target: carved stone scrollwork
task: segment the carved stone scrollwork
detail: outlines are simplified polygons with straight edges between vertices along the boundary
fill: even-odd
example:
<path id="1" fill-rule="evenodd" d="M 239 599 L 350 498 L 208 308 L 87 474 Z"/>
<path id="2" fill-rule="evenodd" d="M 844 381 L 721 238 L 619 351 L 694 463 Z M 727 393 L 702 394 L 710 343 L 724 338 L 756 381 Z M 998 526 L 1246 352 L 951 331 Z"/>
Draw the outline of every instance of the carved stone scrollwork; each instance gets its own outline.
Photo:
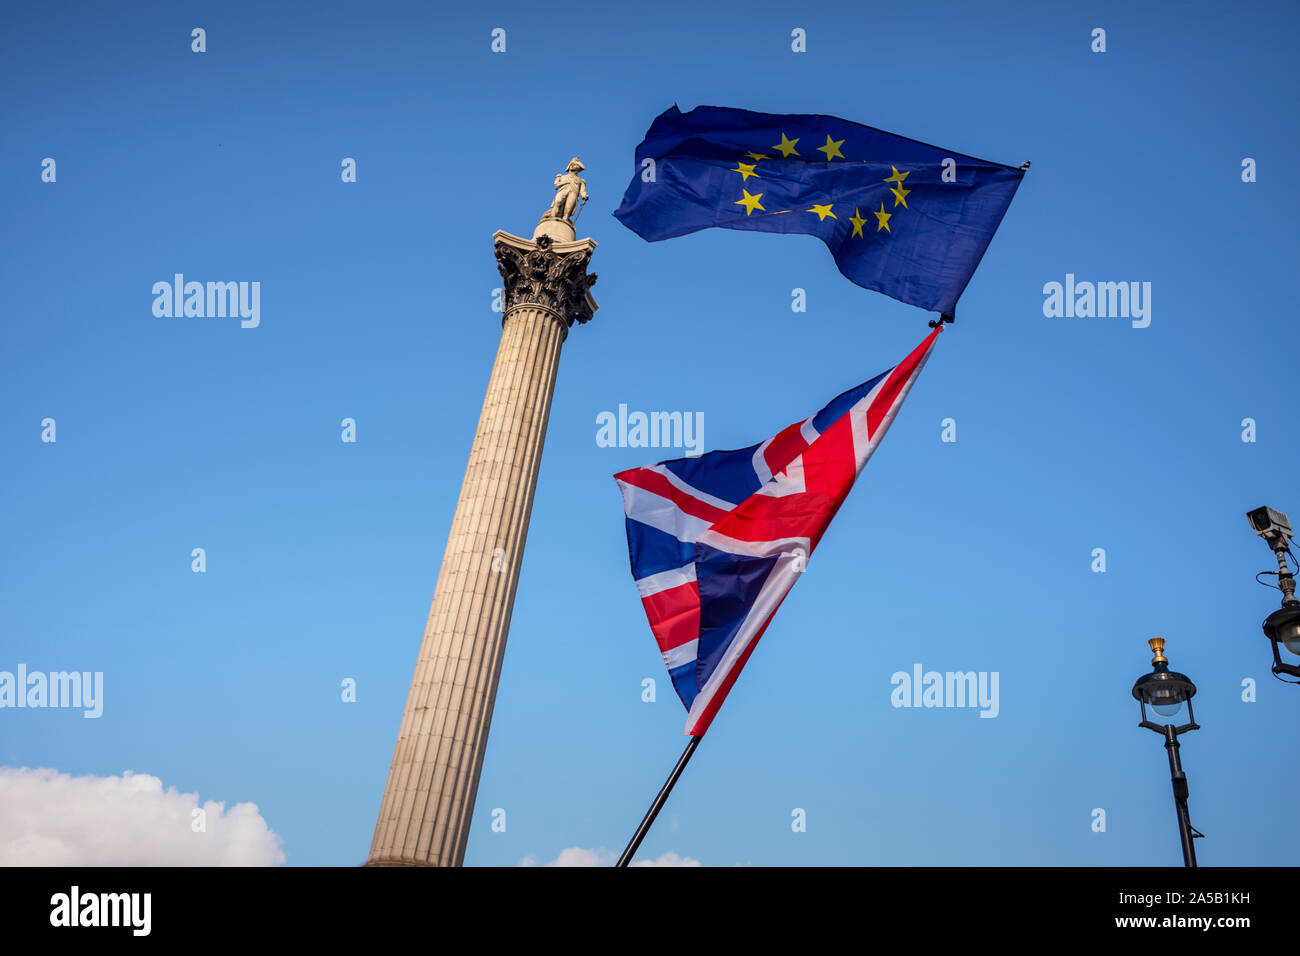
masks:
<path id="1" fill-rule="evenodd" d="M 537 305 L 557 312 L 571 329 L 573 322 L 586 323 L 593 315 L 587 291 L 597 281 L 597 275 L 585 272 L 591 257 L 590 249 L 580 249 L 561 254 L 554 250 L 554 241 L 543 234 L 535 239 L 536 248 L 525 251 L 499 240 L 495 244 L 495 252 L 506 295 L 505 307 L 507 311 L 514 306 L 524 304 Z"/>

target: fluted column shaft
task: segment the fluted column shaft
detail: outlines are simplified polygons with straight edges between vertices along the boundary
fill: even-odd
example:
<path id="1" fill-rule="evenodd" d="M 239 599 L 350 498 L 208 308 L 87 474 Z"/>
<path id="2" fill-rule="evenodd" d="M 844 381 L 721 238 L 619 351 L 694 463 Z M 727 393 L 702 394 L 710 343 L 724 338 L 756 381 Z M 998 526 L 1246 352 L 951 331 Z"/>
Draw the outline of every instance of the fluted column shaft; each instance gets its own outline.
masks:
<path id="1" fill-rule="evenodd" d="M 594 242 L 567 257 L 556 255 L 549 239 L 533 244 L 509 236 L 516 248 L 497 246 L 508 293 L 502 333 L 450 532 L 370 849 L 368 865 L 460 865 L 463 860 L 508 633 L 561 350 L 571 322 L 589 320 L 593 308 L 585 266 Z M 546 272 L 569 277 L 546 285 Z M 518 262 L 532 266 L 521 271 L 508 273 Z"/>

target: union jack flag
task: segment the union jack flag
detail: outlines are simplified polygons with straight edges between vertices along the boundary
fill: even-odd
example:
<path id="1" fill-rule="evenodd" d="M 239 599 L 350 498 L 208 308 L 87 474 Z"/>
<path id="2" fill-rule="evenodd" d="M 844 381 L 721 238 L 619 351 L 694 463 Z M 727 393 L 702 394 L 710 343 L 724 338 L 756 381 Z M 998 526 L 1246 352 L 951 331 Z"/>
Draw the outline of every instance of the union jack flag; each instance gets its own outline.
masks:
<path id="1" fill-rule="evenodd" d="M 941 325 L 899 365 L 840 395 L 814 415 L 753 446 L 631 469 L 614 475 L 623 495 L 632 575 L 673 684 L 688 712 L 685 734 L 703 736 L 757 644 L 867 462 L 883 438 L 935 344 Z"/>

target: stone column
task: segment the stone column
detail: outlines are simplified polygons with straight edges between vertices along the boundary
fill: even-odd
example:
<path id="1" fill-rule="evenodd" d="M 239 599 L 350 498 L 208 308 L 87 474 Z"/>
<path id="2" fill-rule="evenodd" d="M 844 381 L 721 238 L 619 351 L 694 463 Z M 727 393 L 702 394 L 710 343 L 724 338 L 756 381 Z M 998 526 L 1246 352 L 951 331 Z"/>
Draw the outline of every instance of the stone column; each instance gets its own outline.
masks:
<path id="1" fill-rule="evenodd" d="M 367 865 L 460 865 L 463 861 L 505 648 L 562 344 L 573 324 L 589 322 L 597 306 L 588 289 L 597 279 L 585 270 L 597 243 L 590 239 L 575 241 L 572 222 L 545 218 L 530 241 L 498 230 L 494 235 L 496 255 L 506 294 L 502 332 L 441 567 L 378 818 Z"/>

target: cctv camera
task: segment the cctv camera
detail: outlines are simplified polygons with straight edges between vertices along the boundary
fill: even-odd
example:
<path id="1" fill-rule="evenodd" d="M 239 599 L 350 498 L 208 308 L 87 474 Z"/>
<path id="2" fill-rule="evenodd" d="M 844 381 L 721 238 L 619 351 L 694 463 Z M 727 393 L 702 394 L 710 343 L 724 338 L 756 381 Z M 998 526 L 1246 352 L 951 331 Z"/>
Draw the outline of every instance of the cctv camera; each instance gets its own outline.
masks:
<path id="1" fill-rule="evenodd" d="M 1261 507 L 1246 513 L 1253 528 L 1258 535 L 1266 540 L 1270 547 L 1276 549 L 1286 547 L 1289 540 L 1292 536 L 1292 528 L 1287 515 L 1268 507 Z"/>

